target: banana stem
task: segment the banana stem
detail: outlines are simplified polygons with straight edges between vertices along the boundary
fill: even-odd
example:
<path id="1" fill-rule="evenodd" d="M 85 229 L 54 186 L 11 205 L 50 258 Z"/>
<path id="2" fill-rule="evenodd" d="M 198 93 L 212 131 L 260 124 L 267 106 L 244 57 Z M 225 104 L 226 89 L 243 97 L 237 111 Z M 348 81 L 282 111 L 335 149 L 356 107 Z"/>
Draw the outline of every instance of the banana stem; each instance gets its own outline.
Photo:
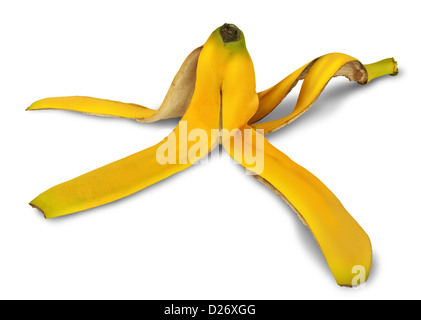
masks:
<path id="1" fill-rule="evenodd" d="M 367 83 L 376 78 L 388 74 L 394 76 L 398 74 L 398 70 L 397 63 L 394 59 L 395 58 L 389 58 L 370 64 L 365 64 L 364 66 L 366 69 L 368 74 L 368 78 Z"/>

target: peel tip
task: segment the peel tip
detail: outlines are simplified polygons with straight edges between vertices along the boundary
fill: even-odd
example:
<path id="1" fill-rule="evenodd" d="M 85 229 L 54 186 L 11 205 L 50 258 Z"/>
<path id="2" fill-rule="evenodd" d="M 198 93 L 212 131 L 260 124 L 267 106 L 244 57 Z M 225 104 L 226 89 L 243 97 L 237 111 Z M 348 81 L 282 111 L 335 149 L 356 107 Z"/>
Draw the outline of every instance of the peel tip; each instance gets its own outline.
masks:
<path id="1" fill-rule="evenodd" d="M 357 289 L 364 286 L 365 284 L 366 286 L 366 282 L 362 282 L 364 283 L 352 284 L 345 284 L 337 283 L 338 285 L 339 286 L 343 288 Z"/>
<path id="2" fill-rule="evenodd" d="M 32 203 L 29 203 L 30 206 L 36 209 L 41 212 L 44 216 L 45 219 L 49 219 L 43 210 L 39 207 L 31 202 Z"/>
<path id="3" fill-rule="evenodd" d="M 241 30 L 235 25 L 231 23 L 225 23 L 225 24 L 221 26 L 219 31 L 224 43 L 235 42 L 241 40 L 243 36 Z"/>
<path id="4" fill-rule="evenodd" d="M 45 107 L 45 102 L 49 100 L 51 98 L 45 98 L 43 99 L 37 100 L 27 107 L 25 111 L 33 110 L 37 110 L 44 109 Z"/>
<path id="5" fill-rule="evenodd" d="M 29 111 L 38 109 L 37 106 L 40 100 L 33 102 L 32 104 L 25 109 L 25 111 Z"/>

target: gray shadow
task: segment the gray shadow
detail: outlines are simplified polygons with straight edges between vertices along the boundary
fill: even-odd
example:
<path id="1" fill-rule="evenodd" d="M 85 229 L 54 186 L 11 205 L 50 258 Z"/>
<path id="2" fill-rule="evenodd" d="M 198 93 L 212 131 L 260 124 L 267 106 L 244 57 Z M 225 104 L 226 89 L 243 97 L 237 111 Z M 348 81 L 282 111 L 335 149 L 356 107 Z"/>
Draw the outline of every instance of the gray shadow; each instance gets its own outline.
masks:
<path id="1" fill-rule="evenodd" d="M 377 256 L 375 252 L 374 248 L 372 248 L 373 252 L 372 257 L 372 265 L 369 274 L 368 279 L 367 281 L 368 285 L 372 282 L 376 281 L 377 270 L 378 266 L 378 261 Z"/>
<path id="2" fill-rule="evenodd" d="M 269 192 L 276 198 L 280 205 L 280 212 L 287 211 L 290 213 L 289 216 L 291 222 L 295 230 L 298 234 L 299 241 L 301 248 L 302 246 L 309 256 L 320 265 L 321 265 L 324 272 L 330 277 L 333 277 L 329 267 L 319 246 L 312 233 L 309 228 L 302 223 L 299 219 L 297 215 L 285 201 L 276 195 L 273 191 L 269 189 L 262 183 L 251 177 L 253 181 L 250 181 L 259 185 L 264 188 Z M 276 208 L 273 209 L 276 210 Z"/>

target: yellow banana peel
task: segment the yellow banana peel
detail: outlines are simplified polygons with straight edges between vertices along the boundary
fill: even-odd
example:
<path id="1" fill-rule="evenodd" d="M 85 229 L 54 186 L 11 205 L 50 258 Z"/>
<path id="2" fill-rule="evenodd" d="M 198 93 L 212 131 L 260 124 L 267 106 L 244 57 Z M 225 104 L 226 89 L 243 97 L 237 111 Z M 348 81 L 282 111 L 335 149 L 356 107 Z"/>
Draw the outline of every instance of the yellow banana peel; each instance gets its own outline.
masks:
<path id="1" fill-rule="evenodd" d="M 256 92 L 254 67 L 246 47 L 243 33 L 233 24 L 224 24 L 213 32 L 204 45 L 194 50 L 186 59 L 176 75 L 160 108 L 156 110 L 133 104 L 81 96 L 49 98 L 36 101 L 27 110 L 60 109 L 81 112 L 95 115 L 131 118 L 141 122 L 152 122 L 169 118 L 182 117 L 178 125 L 170 135 L 154 146 L 53 187 L 36 197 L 30 204 L 43 212 L 46 218 L 52 218 L 92 208 L 125 197 L 187 168 L 208 154 L 218 143 L 255 178 L 263 183 L 287 202 L 306 226 L 310 229 L 321 249 L 335 279 L 340 286 L 352 286 L 366 282 L 371 267 L 372 251 L 369 237 L 330 190 L 317 178 L 269 143 L 264 136 L 279 129 L 295 120 L 313 105 L 331 78 L 342 75 L 363 85 L 376 78 L 387 74 L 397 75 L 397 62 L 392 58 L 365 65 L 351 56 L 339 53 L 331 53 L 315 59 L 293 72 L 286 78 L 265 91 Z M 274 110 L 301 79 L 303 82 L 295 108 L 288 116 L 270 121 L 258 122 Z"/>

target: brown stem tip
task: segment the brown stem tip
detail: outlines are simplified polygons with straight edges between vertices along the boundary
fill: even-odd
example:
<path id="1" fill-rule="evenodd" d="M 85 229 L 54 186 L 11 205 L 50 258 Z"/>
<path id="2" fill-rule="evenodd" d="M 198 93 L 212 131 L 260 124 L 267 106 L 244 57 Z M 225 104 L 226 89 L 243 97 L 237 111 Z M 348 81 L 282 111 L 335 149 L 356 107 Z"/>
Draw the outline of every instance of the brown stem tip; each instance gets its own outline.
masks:
<path id="1" fill-rule="evenodd" d="M 220 33 L 224 43 L 232 42 L 240 40 L 242 34 L 239 28 L 232 24 L 225 23 L 220 29 Z"/>

